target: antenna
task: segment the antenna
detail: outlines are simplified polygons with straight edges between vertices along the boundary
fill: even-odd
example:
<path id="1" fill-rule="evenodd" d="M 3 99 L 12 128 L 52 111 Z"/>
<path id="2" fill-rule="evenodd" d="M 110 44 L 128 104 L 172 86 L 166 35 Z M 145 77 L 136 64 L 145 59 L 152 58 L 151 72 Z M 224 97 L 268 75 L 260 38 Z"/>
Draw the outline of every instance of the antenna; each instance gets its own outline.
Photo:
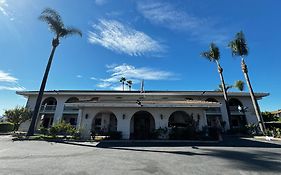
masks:
<path id="1" fill-rule="evenodd" d="M 142 79 L 141 84 L 141 88 L 140 93 L 144 93 L 144 79 Z"/>

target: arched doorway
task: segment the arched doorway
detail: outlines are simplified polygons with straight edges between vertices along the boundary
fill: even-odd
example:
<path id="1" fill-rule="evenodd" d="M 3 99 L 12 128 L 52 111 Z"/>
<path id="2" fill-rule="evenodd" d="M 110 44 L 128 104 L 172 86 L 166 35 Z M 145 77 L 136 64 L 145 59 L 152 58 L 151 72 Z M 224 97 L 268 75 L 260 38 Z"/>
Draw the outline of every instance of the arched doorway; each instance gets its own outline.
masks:
<path id="1" fill-rule="evenodd" d="M 231 114 L 230 121 L 230 127 L 233 129 L 237 128 L 237 129 L 245 127 L 246 123 L 247 125 L 247 121 L 246 119 L 244 107 L 241 101 L 235 98 L 231 98 L 229 101 L 229 106 Z M 240 132 L 238 129 L 237 132 Z"/>
<path id="2" fill-rule="evenodd" d="M 54 117 L 55 109 L 56 111 L 57 102 L 56 98 L 52 97 L 45 98 L 41 105 L 40 110 L 40 115 L 38 119 L 37 120 L 37 128 L 39 127 L 50 128 L 52 126 Z"/>
<path id="3" fill-rule="evenodd" d="M 224 123 L 222 117 L 221 112 L 221 108 L 219 107 L 212 107 L 207 109 L 206 110 L 207 126 L 212 128 L 214 127 L 218 127 L 216 126 L 217 124 L 217 120 L 219 120 L 221 124 L 221 126 L 225 127 L 225 121 Z M 218 100 L 214 98 L 208 98 L 204 101 L 211 102 L 218 102 Z"/>
<path id="4" fill-rule="evenodd" d="M 139 111 L 135 113 L 131 119 L 131 139 L 150 139 L 152 131 L 155 129 L 155 121 L 153 117 L 149 112 L 145 111 Z"/>
<path id="5" fill-rule="evenodd" d="M 97 134 L 105 134 L 109 132 L 113 132 L 117 131 L 117 119 L 114 113 L 109 111 L 103 111 L 105 112 L 100 112 L 94 116 L 92 123 L 92 132 L 96 133 Z"/>
<path id="6" fill-rule="evenodd" d="M 175 111 L 170 115 L 168 125 L 171 129 L 171 131 L 169 135 L 170 139 L 193 139 L 197 137 L 196 132 L 197 129 L 198 131 L 199 122 L 199 118 L 196 122 L 193 118 L 193 114 L 190 115 L 183 111 Z"/>

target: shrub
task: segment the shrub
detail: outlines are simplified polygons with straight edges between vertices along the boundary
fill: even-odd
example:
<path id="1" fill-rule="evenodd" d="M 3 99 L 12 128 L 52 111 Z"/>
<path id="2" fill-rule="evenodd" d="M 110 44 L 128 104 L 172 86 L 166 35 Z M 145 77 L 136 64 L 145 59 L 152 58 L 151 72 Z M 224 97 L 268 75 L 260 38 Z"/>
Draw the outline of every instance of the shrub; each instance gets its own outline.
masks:
<path id="1" fill-rule="evenodd" d="M 10 132 L 14 130 L 14 124 L 9 122 L 2 122 L 4 123 L 0 123 L 0 132 Z"/>
<path id="2" fill-rule="evenodd" d="M 154 139 L 163 139 L 167 138 L 168 128 L 167 127 L 161 128 L 163 127 L 158 127 L 160 128 L 156 129 L 151 132 L 151 138 Z"/>
<path id="3" fill-rule="evenodd" d="M 280 128 L 276 128 L 272 127 L 274 128 L 268 129 L 266 130 L 266 134 L 267 136 L 271 136 L 279 138 L 281 138 L 281 129 Z"/>
<path id="4" fill-rule="evenodd" d="M 44 135 L 48 135 L 49 133 L 48 129 L 43 127 L 40 127 L 39 129 L 39 133 Z"/>
<path id="5" fill-rule="evenodd" d="M 57 124 L 56 124 L 50 128 L 50 131 L 49 131 L 52 136 L 60 135 L 64 135 L 65 136 L 69 135 L 73 136 L 76 135 L 77 131 L 76 128 L 75 128 L 71 125 L 68 123 L 62 122 Z"/>
<path id="6" fill-rule="evenodd" d="M 198 133 L 196 133 L 195 128 L 191 126 L 186 126 L 188 127 L 174 127 L 172 128 L 170 134 L 169 132 L 169 137 L 170 139 L 181 140 L 189 140 L 198 139 Z"/>
<path id="7" fill-rule="evenodd" d="M 245 126 L 249 135 L 255 135 L 259 134 L 259 126 L 256 124 L 249 124 Z"/>

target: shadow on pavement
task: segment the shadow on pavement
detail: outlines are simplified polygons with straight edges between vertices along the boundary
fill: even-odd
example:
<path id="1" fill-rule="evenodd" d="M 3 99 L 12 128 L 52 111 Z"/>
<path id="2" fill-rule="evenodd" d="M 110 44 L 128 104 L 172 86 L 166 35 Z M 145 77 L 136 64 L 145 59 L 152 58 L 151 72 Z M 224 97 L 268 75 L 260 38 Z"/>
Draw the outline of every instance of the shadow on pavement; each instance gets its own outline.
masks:
<path id="1" fill-rule="evenodd" d="M 265 142 L 254 140 L 245 139 L 237 137 L 233 137 L 225 136 L 223 141 L 221 142 L 178 142 L 180 141 L 175 142 L 169 141 L 171 142 L 164 142 L 142 141 L 144 142 L 139 141 L 133 142 L 135 141 L 131 141 L 125 142 L 127 141 L 122 141 L 118 142 L 118 141 L 113 142 L 109 141 L 103 141 L 97 144 L 96 147 L 104 148 L 117 147 L 175 147 L 194 146 L 223 147 L 249 147 L 270 148 L 281 148 L 281 144 L 279 144 L 271 142 Z"/>
<path id="2" fill-rule="evenodd" d="M 269 151 L 266 149 L 252 149 L 248 150 L 247 148 L 281 148 L 281 145 L 270 143 L 261 142 L 253 140 L 247 140 L 235 137 L 230 137 L 219 143 L 187 143 L 175 142 L 177 143 L 167 142 L 169 143 L 161 142 L 163 143 L 155 142 L 113 142 L 100 142 L 97 146 L 78 143 L 68 142 L 61 142 L 66 144 L 105 149 L 136 152 L 145 153 L 152 153 L 167 154 L 187 156 L 199 156 L 215 158 L 223 159 L 230 162 L 229 164 L 225 164 L 233 168 L 238 169 L 250 171 L 271 172 L 281 172 L 281 153 L 273 150 Z M 178 147 L 176 146 L 186 147 L 190 147 L 193 149 L 187 149 L 190 151 L 182 151 L 165 149 L 165 147 Z M 229 149 L 226 147 L 238 147 L 234 149 Z M 159 148 L 151 148 L 153 147 L 161 147 Z"/>

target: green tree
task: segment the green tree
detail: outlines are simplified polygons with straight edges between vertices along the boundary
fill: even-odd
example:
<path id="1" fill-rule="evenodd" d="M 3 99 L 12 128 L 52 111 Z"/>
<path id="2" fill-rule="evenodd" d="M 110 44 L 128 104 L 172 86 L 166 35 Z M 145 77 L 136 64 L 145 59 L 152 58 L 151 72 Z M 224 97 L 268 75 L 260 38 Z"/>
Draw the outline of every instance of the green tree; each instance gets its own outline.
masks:
<path id="1" fill-rule="evenodd" d="M 242 92 L 243 90 L 244 92 L 244 84 L 245 84 L 242 80 L 238 80 L 232 85 L 227 85 L 226 83 L 225 87 L 226 85 L 226 91 L 227 91 L 232 88 L 235 88 Z M 219 83 L 218 88 L 216 91 L 223 91 L 221 83 L 220 85 Z"/>
<path id="2" fill-rule="evenodd" d="M 261 112 L 263 119 L 263 121 L 267 122 L 274 121 L 278 121 L 278 117 L 277 117 L 273 114 L 270 112 L 264 111 L 266 112 Z"/>
<path id="3" fill-rule="evenodd" d="M 245 62 L 245 58 L 248 54 L 248 49 L 247 45 L 246 40 L 242 31 L 238 32 L 240 33 L 237 33 L 234 39 L 234 40 L 229 43 L 229 47 L 230 47 L 232 52 L 232 56 L 237 56 L 241 57 L 241 65 L 242 71 L 244 75 L 246 82 L 247 83 L 251 98 L 254 108 L 259 124 L 260 128 L 263 133 L 265 133 L 265 126 L 263 122 L 263 118 L 261 116 L 260 110 L 258 105 L 257 100 L 254 94 L 250 81 L 248 73 L 248 69 L 246 64 Z"/>
<path id="4" fill-rule="evenodd" d="M 14 124 L 14 131 L 17 131 L 19 128 L 20 124 L 31 118 L 32 114 L 32 112 L 28 109 L 24 107 L 20 107 L 18 106 L 12 109 L 6 110 L 4 111 L 4 115 L 7 119 L 7 121 Z"/>
<path id="5" fill-rule="evenodd" d="M 226 87 L 224 80 L 223 73 L 223 69 L 220 65 L 220 61 L 219 63 L 220 57 L 220 52 L 218 47 L 213 43 L 211 43 L 210 46 L 210 50 L 205 52 L 201 53 L 201 57 L 202 56 L 208 59 L 209 61 L 214 62 L 217 64 L 218 71 L 220 76 L 222 90 L 224 98 L 226 109 L 227 111 L 228 119 L 230 119 L 230 112 L 228 102 L 228 97 Z"/>
<path id="6" fill-rule="evenodd" d="M 132 80 L 127 80 L 126 86 L 127 85 L 129 87 L 129 91 L 131 91 L 132 84 L 133 84 Z"/>
<path id="7" fill-rule="evenodd" d="M 38 96 L 36 102 L 32 118 L 30 126 L 28 131 L 27 136 L 30 136 L 34 134 L 35 127 L 35 123 L 37 118 L 40 106 L 44 92 L 49 72 L 53 58 L 55 51 L 57 47 L 60 43 L 60 39 L 63 38 L 73 35 L 80 35 L 82 38 L 82 34 L 81 31 L 75 28 L 69 27 L 65 27 L 60 15 L 55 10 L 48 8 L 44 10 L 43 11 L 39 17 L 39 19 L 48 24 L 49 28 L 55 35 L 55 36 L 52 41 L 52 50 L 50 55 L 48 61 L 43 78 L 41 84 Z"/>
<path id="8" fill-rule="evenodd" d="M 125 81 L 126 83 L 126 78 L 125 77 L 121 77 L 120 79 L 120 83 L 122 83 L 123 89 L 124 92 Z"/>

